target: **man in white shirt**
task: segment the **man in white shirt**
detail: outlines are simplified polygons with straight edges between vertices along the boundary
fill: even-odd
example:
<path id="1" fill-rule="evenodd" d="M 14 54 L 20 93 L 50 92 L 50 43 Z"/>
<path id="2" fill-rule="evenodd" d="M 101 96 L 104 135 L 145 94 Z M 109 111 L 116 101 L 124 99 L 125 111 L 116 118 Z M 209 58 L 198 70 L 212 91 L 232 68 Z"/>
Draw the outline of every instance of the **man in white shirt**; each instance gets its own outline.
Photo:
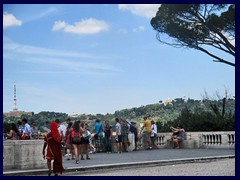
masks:
<path id="1" fill-rule="evenodd" d="M 31 139 L 31 128 L 29 124 L 27 123 L 27 119 L 25 118 L 23 119 L 22 120 L 23 128 L 23 132 L 22 139 L 27 139 L 25 140 Z"/>
<path id="2" fill-rule="evenodd" d="M 116 126 L 115 124 L 116 130 L 116 137 L 115 138 L 117 146 L 118 153 L 122 153 L 122 142 L 121 127 L 120 120 L 121 119 L 117 118 L 115 119 L 116 123 Z"/>

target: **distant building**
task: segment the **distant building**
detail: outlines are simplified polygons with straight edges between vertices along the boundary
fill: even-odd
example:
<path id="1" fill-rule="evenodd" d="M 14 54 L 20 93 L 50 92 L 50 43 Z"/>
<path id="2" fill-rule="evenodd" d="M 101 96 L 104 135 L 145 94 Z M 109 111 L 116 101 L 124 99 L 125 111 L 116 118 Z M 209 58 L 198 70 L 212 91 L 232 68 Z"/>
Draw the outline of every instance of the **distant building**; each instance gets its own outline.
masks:
<path id="1" fill-rule="evenodd" d="M 7 117 L 11 117 L 12 116 L 17 117 L 21 117 L 21 115 L 25 115 L 32 116 L 34 115 L 34 112 L 30 112 L 18 111 L 12 111 L 8 112 L 4 112 L 3 115 L 5 115 Z"/>
<path id="2" fill-rule="evenodd" d="M 173 102 L 172 99 L 168 98 L 169 99 L 165 100 L 165 104 L 164 102 L 165 106 L 169 105 L 173 105 L 172 102 Z"/>

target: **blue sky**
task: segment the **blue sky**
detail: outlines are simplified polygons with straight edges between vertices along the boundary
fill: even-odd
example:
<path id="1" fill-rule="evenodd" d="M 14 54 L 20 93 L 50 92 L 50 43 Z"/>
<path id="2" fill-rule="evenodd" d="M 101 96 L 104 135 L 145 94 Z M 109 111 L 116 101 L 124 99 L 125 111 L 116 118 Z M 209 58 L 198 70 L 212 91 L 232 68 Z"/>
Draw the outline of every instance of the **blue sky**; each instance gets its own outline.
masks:
<path id="1" fill-rule="evenodd" d="M 210 57 L 198 51 L 189 49 L 178 49 L 159 43 L 156 38 L 156 33 L 150 25 L 150 21 L 160 5 L 133 5 L 103 4 L 95 5 L 81 4 L 77 5 L 67 4 L 62 5 L 52 4 L 43 5 L 13 4 L 9 5 L 5 4 L 3 8 L 3 112 L 13 111 L 13 89 L 15 80 L 17 87 L 17 108 L 21 111 L 32 111 L 36 113 L 43 111 L 63 112 L 68 114 L 97 113 L 113 113 L 118 110 L 156 103 L 162 100 L 184 97 L 201 100 L 205 90 L 213 98 L 217 91 L 222 97 L 226 89 L 231 96 L 235 96 L 235 68 L 221 63 L 214 63 Z M 223 54 L 228 59 L 235 60 Z"/>

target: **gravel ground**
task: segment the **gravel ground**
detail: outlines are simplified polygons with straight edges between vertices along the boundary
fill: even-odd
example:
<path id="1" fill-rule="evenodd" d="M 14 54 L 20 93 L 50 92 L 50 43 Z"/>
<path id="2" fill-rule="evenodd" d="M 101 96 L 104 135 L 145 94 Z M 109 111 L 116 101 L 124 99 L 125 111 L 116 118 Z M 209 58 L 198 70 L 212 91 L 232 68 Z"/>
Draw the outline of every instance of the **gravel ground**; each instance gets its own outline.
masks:
<path id="1" fill-rule="evenodd" d="M 206 162 L 191 163 L 161 166 L 157 166 L 149 167 L 149 166 L 129 168 L 125 168 L 110 170 L 106 170 L 87 172 L 73 172 L 65 173 L 61 176 L 235 176 L 235 158 L 230 158 L 232 159 L 223 159 L 214 161 Z"/>

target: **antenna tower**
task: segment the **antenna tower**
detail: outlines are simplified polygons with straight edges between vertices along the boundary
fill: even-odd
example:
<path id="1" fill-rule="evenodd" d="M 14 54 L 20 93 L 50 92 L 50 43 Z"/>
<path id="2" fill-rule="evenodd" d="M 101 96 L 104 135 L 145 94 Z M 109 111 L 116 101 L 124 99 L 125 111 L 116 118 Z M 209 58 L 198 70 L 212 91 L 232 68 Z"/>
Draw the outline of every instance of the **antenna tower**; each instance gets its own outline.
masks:
<path id="1" fill-rule="evenodd" d="M 17 102 L 16 93 L 16 82 L 14 80 L 14 106 L 13 110 L 14 112 L 18 111 L 17 107 L 17 103 L 16 100 Z"/>

